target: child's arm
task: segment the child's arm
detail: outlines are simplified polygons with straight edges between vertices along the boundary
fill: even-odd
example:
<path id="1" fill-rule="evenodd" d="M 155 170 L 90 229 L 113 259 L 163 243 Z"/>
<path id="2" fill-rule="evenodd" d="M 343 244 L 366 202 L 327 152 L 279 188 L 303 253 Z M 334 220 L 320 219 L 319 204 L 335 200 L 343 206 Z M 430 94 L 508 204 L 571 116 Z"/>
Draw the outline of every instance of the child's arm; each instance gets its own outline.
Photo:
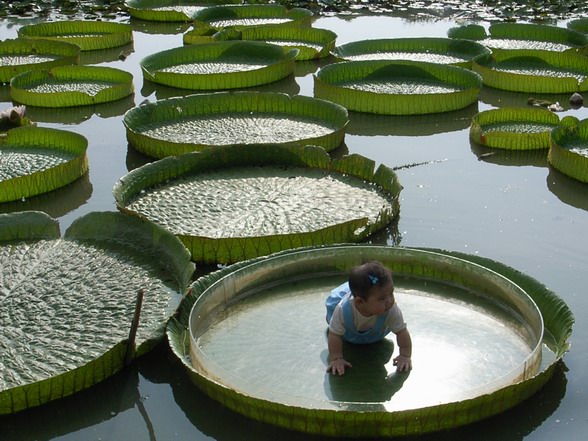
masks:
<path id="1" fill-rule="evenodd" d="M 393 359 L 393 363 L 397 368 L 398 372 L 404 371 L 408 371 L 412 369 L 411 357 L 412 353 L 412 343 L 410 335 L 407 328 L 405 328 L 396 334 L 397 344 L 399 348 L 400 354 Z"/>
<path id="2" fill-rule="evenodd" d="M 329 331 L 328 336 L 329 365 L 326 372 L 331 372 L 335 375 L 344 375 L 346 367 L 352 367 L 351 364 L 344 359 L 342 350 L 343 348 L 343 344 L 342 337 L 335 334 Z"/>

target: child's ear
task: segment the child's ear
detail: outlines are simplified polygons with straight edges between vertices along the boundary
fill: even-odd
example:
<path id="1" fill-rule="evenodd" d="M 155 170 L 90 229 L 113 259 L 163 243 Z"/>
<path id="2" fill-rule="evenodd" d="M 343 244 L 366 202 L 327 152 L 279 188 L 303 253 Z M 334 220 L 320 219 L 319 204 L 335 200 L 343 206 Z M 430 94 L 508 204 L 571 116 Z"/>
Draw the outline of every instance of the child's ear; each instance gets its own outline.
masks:
<path id="1" fill-rule="evenodd" d="M 360 305 L 366 302 L 365 301 L 362 297 L 359 297 L 359 296 L 354 299 L 355 304 L 358 305 L 358 304 Z"/>

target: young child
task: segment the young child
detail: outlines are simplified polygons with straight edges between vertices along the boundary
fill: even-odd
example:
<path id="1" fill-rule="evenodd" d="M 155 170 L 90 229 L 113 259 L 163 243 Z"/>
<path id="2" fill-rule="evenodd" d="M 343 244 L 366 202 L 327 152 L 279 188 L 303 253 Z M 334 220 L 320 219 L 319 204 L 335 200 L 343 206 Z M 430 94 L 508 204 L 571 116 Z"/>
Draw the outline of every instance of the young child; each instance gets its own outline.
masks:
<path id="1" fill-rule="evenodd" d="M 326 304 L 327 309 L 329 365 L 326 371 L 336 375 L 343 375 L 346 369 L 352 366 L 343 358 L 343 340 L 351 343 L 362 344 L 373 343 L 382 339 L 390 332 L 395 333 L 400 354 L 392 360 L 398 372 L 412 370 L 411 358 L 412 348 L 411 338 L 399 307 L 395 303 L 392 273 L 379 262 L 369 262 L 355 267 L 350 272 L 349 281 L 334 289 L 327 299 Z"/>

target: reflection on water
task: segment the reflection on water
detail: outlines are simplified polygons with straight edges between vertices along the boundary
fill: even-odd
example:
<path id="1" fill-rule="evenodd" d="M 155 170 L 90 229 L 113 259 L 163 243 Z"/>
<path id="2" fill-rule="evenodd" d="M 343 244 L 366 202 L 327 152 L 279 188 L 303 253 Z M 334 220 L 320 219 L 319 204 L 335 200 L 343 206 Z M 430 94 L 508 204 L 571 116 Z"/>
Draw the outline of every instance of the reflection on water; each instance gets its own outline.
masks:
<path id="1" fill-rule="evenodd" d="M 134 46 L 132 42 L 122 46 L 98 50 L 80 52 L 80 58 L 79 65 L 92 65 L 117 61 L 119 60 L 123 60 L 134 51 Z"/>
<path id="2" fill-rule="evenodd" d="M 479 101 L 493 106 L 494 107 L 526 107 L 530 105 L 527 102 L 529 98 L 534 98 L 537 100 L 545 100 L 553 103 L 558 102 L 564 109 L 566 111 L 573 109 L 569 102 L 572 93 L 561 94 L 527 93 L 506 91 L 489 87 L 483 87 L 480 92 Z"/>
<path id="3" fill-rule="evenodd" d="M 588 183 L 584 183 L 574 179 L 560 172 L 552 167 L 549 167 L 549 172 L 546 179 L 547 183 L 547 188 L 560 200 L 566 204 L 583 210 L 588 211 Z"/>
<path id="4" fill-rule="evenodd" d="M 520 167 L 525 166 L 544 167 L 548 167 L 547 157 L 548 153 L 548 149 L 519 150 L 503 149 L 486 147 L 471 141 L 470 140 L 471 151 L 479 160 L 490 164 L 494 164 L 504 166 L 513 166 Z"/>

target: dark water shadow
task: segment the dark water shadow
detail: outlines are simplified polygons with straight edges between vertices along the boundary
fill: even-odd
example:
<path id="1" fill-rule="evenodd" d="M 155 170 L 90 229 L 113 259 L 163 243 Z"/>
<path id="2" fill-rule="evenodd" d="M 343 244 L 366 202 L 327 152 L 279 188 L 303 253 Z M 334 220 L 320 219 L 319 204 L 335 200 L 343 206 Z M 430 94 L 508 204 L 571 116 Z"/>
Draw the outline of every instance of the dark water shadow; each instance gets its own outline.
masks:
<path id="1" fill-rule="evenodd" d="M 400 215 L 398 215 L 387 225 L 383 228 L 375 232 L 363 241 L 363 243 L 374 245 L 378 245 L 397 246 L 401 244 L 402 239 L 402 235 L 398 228 L 400 220 Z"/>
<path id="2" fill-rule="evenodd" d="M 486 147 L 471 141 L 470 140 L 471 151 L 479 160 L 487 163 L 505 166 L 531 166 L 544 168 L 548 166 L 547 157 L 548 153 L 548 149 L 520 150 L 503 149 Z"/>
<path id="3" fill-rule="evenodd" d="M 349 155 L 349 149 L 347 145 L 344 142 L 336 148 L 328 152 L 331 159 L 339 159 L 343 157 L 344 156 Z"/>
<path id="4" fill-rule="evenodd" d="M 131 17 L 129 22 L 132 28 L 133 32 L 155 35 L 173 35 L 182 34 L 192 27 L 192 22 L 163 22 L 144 20 L 135 17 Z"/>
<path id="5" fill-rule="evenodd" d="M 9 84 L 1 83 L 0 84 L 0 102 L 12 103 L 10 92 L 10 88 Z M 11 106 L 6 106 L 6 108 L 7 108 Z"/>
<path id="6" fill-rule="evenodd" d="M 352 135 L 367 136 L 386 136 L 390 135 L 405 136 L 426 136 L 462 130 L 467 128 L 471 125 L 471 120 L 478 112 L 478 104 L 475 103 L 463 109 L 453 111 L 422 115 L 409 115 L 405 116 L 391 115 L 379 115 L 360 112 L 349 111 L 349 124 L 346 132 Z"/>
<path id="7" fill-rule="evenodd" d="M 156 159 L 143 154 L 130 145 L 128 143 L 127 147 L 126 164 L 127 171 L 131 171 L 142 166 L 155 161 Z"/>
<path id="8" fill-rule="evenodd" d="M 31 210 L 44 212 L 52 217 L 56 219 L 61 217 L 85 204 L 92 197 L 93 188 L 88 171 L 82 177 L 71 183 L 58 189 L 22 200 L 0 203 L 0 213 L 11 213 Z"/>
<path id="9" fill-rule="evenodd" d="M 94 115 L 104 119 L 121 116 L 127 111 L 135 106 L 134 94 L 115 101 L 85 106 L 65 107 L 51 108 L 45 107 L 27 106 L 27 117 L 34 122 L 69 124 L 76 125 L 88 120 Z"/>
<path id="10" fill-rule="evenodd" d="M 124 61 L 134 50 L 134 46 L 132 42 L 125 45 L 117 47 L 104 49 L 80 52 L 80 58 L 79 65 L 94 65 L 119 61 Z"/>
<path id="11" fill-rule="evenodd" d="M 514 92 L 483 86 L 480 92 L 479 99 L 480 102 L 491 105 L 498 108 L 507 107 L 531 107 L 528 103 L 528 98 L 534 98 L 538 100 L 544 100 L 552 102 L 558 102 L 565 111 L 573 109 L 569 102 L 572 93 L 558 94 L 534 93 L 518 92 Z M 584 107 L 588 106 L 587 102 Z"/>
<path id="12" fill-rule="evenodd" d="M 559 200 L 566 204 L 583 210 L 588 211 L 588 184 L 577 180 L 564 174 L 550 166 L 549 168 L 549 172 L 546 179 L 547 187 Z"/>

